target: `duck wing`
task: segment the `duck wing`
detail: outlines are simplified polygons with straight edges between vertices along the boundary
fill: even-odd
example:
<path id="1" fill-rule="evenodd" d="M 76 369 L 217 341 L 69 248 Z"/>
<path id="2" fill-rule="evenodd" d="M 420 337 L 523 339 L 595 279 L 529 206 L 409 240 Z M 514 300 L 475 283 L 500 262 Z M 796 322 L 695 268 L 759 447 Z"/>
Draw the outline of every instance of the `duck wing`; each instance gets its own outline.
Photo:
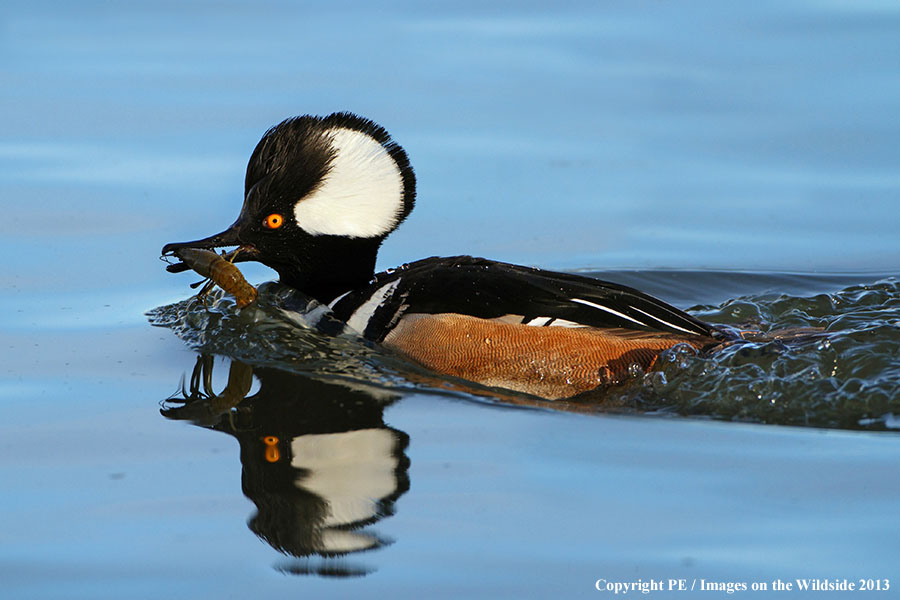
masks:
<path id="1" fill-rule="evenodd" d="M 349 292 L 333 301 L 331 306 L 336 316 L 369 339 L 381 343 L 406 314 L 457 314 L 534 326 L 590 327 L 623 331 L 658 332 L 721 338 L 723 334 L 720 330 L 660 300 L 630 287 L 578 275 L 555 272 L 466 256 L 428 258 L 377 274 L 367 287 Z"/>

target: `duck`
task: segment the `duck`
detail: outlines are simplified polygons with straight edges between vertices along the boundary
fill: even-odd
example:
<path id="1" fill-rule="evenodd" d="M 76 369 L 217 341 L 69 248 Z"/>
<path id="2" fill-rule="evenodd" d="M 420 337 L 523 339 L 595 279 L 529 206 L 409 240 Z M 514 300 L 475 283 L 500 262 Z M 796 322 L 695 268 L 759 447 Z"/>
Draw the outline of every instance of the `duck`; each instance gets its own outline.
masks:
<path id="1" fill-rule="evenodd" d="M 550 400 L 568 399 L 609 389 L 652 369 L 661 353 L 681 344 L 703 353 L 729 339 L 728 330 L 705 322 L 657 298 L 630 287 L 577 274 L 557 272 L 470 256 L 430 257 L 375 273 L 376 258 L 381 244 L 412 212 L 416 199 L 416 177 L 406 152 L 381 125 L 348 111 L 328 115 L 291 117 L 266 131 L 250 156 L 246 172 L 243 205 L 235 222 L 220 233 L 192 241 L 167 243 L 161 250 L 165 258 L 184 248 L 212 250 L 236 246 L 235 261 L 257 261 L 278 272 L 279 281 L 316 300 L 351 331 L 415 364 L 439 375 Z M 175 263 L 169 271 L 187 270 L 183 263 Z"/>

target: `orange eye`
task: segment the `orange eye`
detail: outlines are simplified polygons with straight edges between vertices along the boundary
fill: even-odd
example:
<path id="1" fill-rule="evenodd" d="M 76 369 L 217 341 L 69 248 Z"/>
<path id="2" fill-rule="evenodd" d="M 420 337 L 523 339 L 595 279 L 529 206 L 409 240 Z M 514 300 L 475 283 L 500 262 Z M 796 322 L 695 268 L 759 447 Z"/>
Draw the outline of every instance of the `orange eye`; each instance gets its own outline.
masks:
<path id="1" fill-rule="evenodd" d="M 278 462 L 280 459 L 280 451 L 278 447 L 279 440 L 278 437 L 272 435 L 263 437 L 263 441 L 266 447 L 265 450 L 265 460 L 270 463 Z"/>
<path id="2" fill-rule="evenodd" d="M 284 222 L 284 218 L 280 214 L 274 213 L 269 215 L 264 219 L 263 224 L 266 228 L 272 229 L 276 229 L 282 226 Z"/>

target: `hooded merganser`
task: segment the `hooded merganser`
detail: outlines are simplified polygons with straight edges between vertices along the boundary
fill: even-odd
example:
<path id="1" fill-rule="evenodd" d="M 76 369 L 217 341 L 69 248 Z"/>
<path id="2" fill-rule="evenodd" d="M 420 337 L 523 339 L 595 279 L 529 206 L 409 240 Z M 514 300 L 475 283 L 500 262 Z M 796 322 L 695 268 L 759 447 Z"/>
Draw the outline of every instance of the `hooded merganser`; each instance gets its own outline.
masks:
<path id="1" fill-rule="evenodd" d="M 224 232 L 197 241 L 166 244 L 162 251 L 165 256 L 181 248 L 213 248 L 240 246 L 236 261 L 256 260 L 278 271 L 281 281 L 329 306 L 334 315 L 358 333 L 436 372 L 556 400 L 620 382 L 639 370 L 650 369 L 661 351 L 683 343 L 701 349 L 719 344 L 727 333 L 655 298 L 631 288 L 582 276 L 553 272 L 465 256 L 423 259 L 375 275 L 376 254 L 382 242 L 407 216 L 414 207 L 415 177 L 405 152 L 382 127 L 369 120 L 350 113 L 336 113 L 325 117 L 305 116 L 288 119 L 266 132 L 250 157 L 246 175 L 244 203 L 238 219 Z M 178 263 L 171 271 L 186 269 Z"/>

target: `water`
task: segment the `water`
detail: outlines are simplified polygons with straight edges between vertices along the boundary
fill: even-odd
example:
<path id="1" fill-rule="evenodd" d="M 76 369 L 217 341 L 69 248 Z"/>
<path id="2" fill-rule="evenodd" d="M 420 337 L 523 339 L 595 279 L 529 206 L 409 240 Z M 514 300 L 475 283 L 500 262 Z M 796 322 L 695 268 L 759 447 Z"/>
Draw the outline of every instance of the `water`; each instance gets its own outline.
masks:
<path id="1" fill-rule="evenodd" d="M 900 334 L 897 306 L 900 302 L 900 286 L 893 277 L 869 283 L 853 285 L 835 292 L 803 297 L 784 293 L 737 296 L 717 305 L 697 305 L 690 310 L 704 320 L 744 331 L 746 340 L 702 354 L 685 344 L 663 354 L 659 366 L 647 373 L 637 370 L 625 385 L 585 395 L 573 402 L 543 402 L 532 398 L 499 398 L 503 402 L 579 412 L 660 412 L 764 423 L 857 429 L 895 429 L 900 413 Z M 189 345 L 202 353 L 223 355 L 260 366 L 315 376 L 377 385 L 391 389 L 408 389 L 408 381 L 422 381 L 425 388 L 449 385 L 352 337 L 332 338 L 312 329 L 324 307 L 285 286 L 267 284 L 262 287 L 259 303 L 248 310 L 237 310 L 232 300 L 219 292 L 201 300 L 193 298 L 149 312 L 153 324 L 172 329 Z M 762 288 L 778 281 L 783 289 L 790 286 L 786 277 L 731 273 L 731 281 Z M 708 281 L 716 274 L 680 271 L 682 281 Z M 645 289 L 654 287 L 653 272 L 630 274 Z M 808 286 L 823 285 L 823 279 L 836 283 L 841 276 L 798 278 Z M 497 396 L 490 390 L 474 390 L 461 382 L 457 387 L 478 395 Z"/>
<path id="2" fill-rule="evenodd" d="M 596 595 L 594 581 L 679 578 L 753 582 L 800 578 L 897 578 L 897 393 L 898 141 L 900 15 L 893 3 L 574 3 L 558 8 L 543 3 L 423 5 L 414 3 L 304 5 L 286 2 L 76 4 L 49 1 L 6 3 L 1 26 L 0 251 L 2 373 L 0 595 L 16 598 L 244 597 L 275 593 L 316 597 L 579 597 Z M 380 269 L 430 255 L 468 254 L 593 274 L 648 291 L 712 321 L 776 328 L 809 324 L 827 329 L 827 345 L 753 344 L 709 357 L 682 356 L 620 390 L 620 408 L 531 406 L 450 388 L 357 345 L 247 327 L 269 343 L 263 361 L 221 336 L 182 340 L 169 329 L 148 325 L 146 311 L 187 299 L 189 277 L 168 275 L 157 258 L 161 244 L 221 230 L 237 215 L 246 159 L 263 130 L 289 115 L 350 109 L 380 121 L 409 152 L 419 179 L 419 206 L 379 255 Z M 248 401 L 233 406 L 217 399 L 244 363 L 253 369 Z M 210 394 L 190 385 L 198 355 L 191 347 L 214 353 Z M 270 271 L 247 266 L 251 282 L 272 279 Z M 296 452 L 296 471 L 271 469 Z M 215 308 L 229 325 L 227 302 Z M 339 459 L 337 447 L 361 449 Z"/>

